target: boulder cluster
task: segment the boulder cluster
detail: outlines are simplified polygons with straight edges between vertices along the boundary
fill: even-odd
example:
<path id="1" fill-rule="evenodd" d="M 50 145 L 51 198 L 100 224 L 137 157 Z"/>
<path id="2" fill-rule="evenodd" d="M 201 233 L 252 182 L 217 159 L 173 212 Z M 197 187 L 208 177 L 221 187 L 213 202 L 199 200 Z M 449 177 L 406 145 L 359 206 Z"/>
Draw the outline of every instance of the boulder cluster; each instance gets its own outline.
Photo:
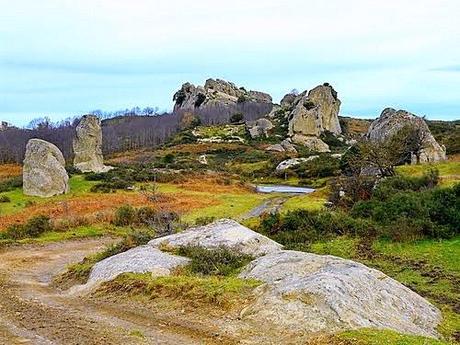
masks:
<path id="1" fill-rule="evenodd" d="M 238 87 L 234 84 L 220 79 L 208 79 L 203 86 L 196 86 L 190 83 L 186 83 L 182 85 L 181 89 L 176 92 L 173 97 L 174 103 L 175 101 L 174 110 L 194 110 L 198 108 L 202 108 L 215 105 L 222 106 L 232 105 L 249 101 L 261 103 L 272 103 L 272 99 L 270 95 L 259 91 L 248 91 L 242 87 Z"/>
<path id="2" fill-rule="evenodd" d="M 249 263 L 238 276 L 242 279 L 255 279 L 264 283 L 255 290 L 256 298 L 240 312 L 243 321 L 256 325 L 273 327 L 283 332 L 332 332 L 369 327 L 393 330 L 404 333 L 434 337 L 438 335 L 436 329 L 441 319 L 441 312 L 427 301 L 395 280 L 378 271 L 356 262 L 332 256 L 325 256 L 283 249 L 282 245 L 233 221 L 224 219 L 205 226 L 189 229 L 183 232 L 155 239 L 147 245 L 135 248 L 101 261 L 93 267 L 87 285 L 73 287 L 72 293 L 86 293 L 91 291 L 101 283 L 113 279 L 120 274 L 129 272 L 152 273 L 153 277 L 172 275 L 174 270 L 188 263 L 190 259 L 161 251 L 165 249 L 177 249 L 184 246 L 197 246 L 209 249 L 225 247 L 257 258 Z"/>
<path id="3" fill-rule="evenodd" d="M 69 192 L 68 175 L 65 166 L 65 160 L 61 151 L 53 144 L 40 139 L 30 139 L 26 147 L 25 158 L 23 164 L 23 191 L 25 195 L 49 197 Z M 75 157 L 74 160 L 74 167 L 83 172 L 103 172 L 108 171 L 111 167 L 104 166 L 102 152 L 102 132 L 100 120 L 96 116 L 90 115 L 86 115 L 82 117 L 76 129 L 76 135 L 73 144 Z"/>

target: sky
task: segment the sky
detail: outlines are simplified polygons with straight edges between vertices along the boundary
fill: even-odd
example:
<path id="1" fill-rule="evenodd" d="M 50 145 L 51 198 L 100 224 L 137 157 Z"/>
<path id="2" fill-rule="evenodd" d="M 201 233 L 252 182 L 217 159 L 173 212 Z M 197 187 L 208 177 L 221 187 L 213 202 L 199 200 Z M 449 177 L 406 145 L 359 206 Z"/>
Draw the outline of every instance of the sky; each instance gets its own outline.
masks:
<path id="1" fill-rule="evenodd" d="M 460 120 L 460 0 L 346 0 L 250 0 L 214 1 L 208 0 L 14 0 L 0 0 L 0 119 L 21 126 L 34 118 L 48 115 L 53 121 L 99 109 L 110 111 L 138 106 L 156 106 L 163 110 L 172 109 L 172 95 L 186 81 L 202 85 L 207 78 L 222 78 L 249 89 L 269 92 L 277 103 L 284 94 L 295 88 L 302 91 L 328 81 L 337 90 L 342 103 L 341 114 L 369 118 L 376 118 L 385 107 L 404 109 L 431 119 Z"/>

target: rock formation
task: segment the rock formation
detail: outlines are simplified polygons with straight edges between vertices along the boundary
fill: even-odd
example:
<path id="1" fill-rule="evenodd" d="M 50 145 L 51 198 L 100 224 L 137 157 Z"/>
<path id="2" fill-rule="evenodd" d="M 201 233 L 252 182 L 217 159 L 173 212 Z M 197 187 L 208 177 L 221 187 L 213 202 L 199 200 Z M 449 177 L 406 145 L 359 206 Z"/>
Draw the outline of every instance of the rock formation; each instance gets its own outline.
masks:
<path id="1" fill-rule="evenodd" d="M 100 119 L 96 116 L 92 115 L 84 115 L 76 128 L 76 136 L 73 142 L 74 156 L 74 167 L 83 172 L 106 172 L 112 168 L 103 164 L 102 145 L 102 132 Z"/>
<path id="2" fill-rule="evenodd" d="M 190 83 L 186 83 L 182 85 L 181 89 L 176 92 L 173 97 L 174 103 L 175 101 L 174 110 L 192 110 L 210 105 L 229 105 L 250 101 L 262 103 L 272 103 L 272 99 L 271 96 L 265 93 L 257 91 L 247 91 L 241 87 L 239 88 L 233 83 L 218 79 L 207 79 L 204 86 L 196 86 Z"/>
<path id="3" fill-rule="evenodd" d="M 174 268 L 186 265 L 189 259 L 161 252 L 163 248 L 172 249 L 184 246 L 199 246 L 210 250 L 224 246 L 257 257 L 243 269 L 239 276 L 243 279 L 256 279 L 265 283 L 254 290 L 255 298 L 239 313 L 242 321 L 255 327 L 267 327 L 281 333 L 300 334 L 318 332 L 334 332 L 362 328 L 390 329 L 398 332 L 433 337 L 438 337 L 436 329 L 441 320 L 441 312 L 420 296 L 398 282 L 379 271 L 369 268 L 362 264 L 336 257 L 312 254 L 303 252 L 283 250 L 280 244 L 231 220 L 221 220 L 208 225 L 189 229 L 183 232 L 151 240 L 148 245 L 139 247 L 100 262 L 92 269 L 89 283 L 111 279 L 124 272 L 152 272 L 155 276 L 169 275 Z"/>
<path id="4" fill-rule="evenodd" d="M 404 110 L 397 110 L 390 108 L 384 109 L 379 118 L 373 121 L 367 132 L 367 138 L 374 141 L 383 141 L 398 133 L 404 126 L 410 126 L 421 130 L 420 132 L 422 143 L 422 147 L 419 152 L 413 152 L 411 163 L 414 164 L 418 163 L 442 161 L 447 159 L 445 147 L 438 144 L 432 135 L 425 121 L 421 118 Z"/>
<path id="5" fill-rule="evenodd" d="M 259 256 L 279 250 L 283 247 L 274 241 L 243 226 L 235 221 L 227 219 L 224 219 L 208 225 L 189 229 L 183 232 L 155 239 L 149 242 L 149 245 L 158 248 L 165 246 L 169 248 L 177 248 L 183 246 L 199 246 L 210 249 L 222 246 L 228 247 L 246 254 L 254 256 Z"/>
<path id="6" fill-rule="evenodd" d="M 252 138 L 257 138 L 263 136 L 268 137 L 269 133 L 274 127 L 273 123 L 269 120 L 265 118 L 261 118 L 255 121 L 250 121 L 246 122 L 246 125 L 248 129 L 249 133 Z"/>
<path id="7" fill-rule="evenodd" d="M 23 190 L 24 194 L 32 196 L 49 197 L 69 192 L 69 186 L 68 182 L 69 178 L 65 168 L 65 160 L 60 150 L 55 145 L 40 139 L 32 139 L 27 143 L 23 169 Z"/>
<path id="8" fill-rule="evenodd" d="M 260 280 L 268 284 L 259 288 L 259 296 L 255 302 L 245 310 L 241 318 L 262 322 L 268 322 L 282 330 L 289 330 L 295 332 L 341 331 L 347 329 L 369 328 L 390 329 L 404 333 L 433 337 L 437 336 L 436 326 L 441 322 L 441 312 L 423 298 L 398 282 L 379 271 L 369 268 L 362 264 L 332 256 L 325 256 L 295 251 L 282 250 L 261 257 L 250 263 L 239 277 L 246 279 L 250 278 Z"/>
<path id="9" fill-rule="evenodd" d="M 288 117 L 289 121 L 289 135 L 294 143 L 301 144 L 310 148 L 315 151 L 324 152 L 329 152 L 329 147 L 319 137 L 323 132 L 328 131 L 334 134 L 340 134 L 341 130 L 338 118 L 339 110 L 341 102 L 337 97 L 336 91 L 328 84 L 324 84 L 316 87 L 309 92 L 305 91 L 298 95 L 290 94 L 286 95 L 281 102 L 282 106 L 290 110 Z"/>

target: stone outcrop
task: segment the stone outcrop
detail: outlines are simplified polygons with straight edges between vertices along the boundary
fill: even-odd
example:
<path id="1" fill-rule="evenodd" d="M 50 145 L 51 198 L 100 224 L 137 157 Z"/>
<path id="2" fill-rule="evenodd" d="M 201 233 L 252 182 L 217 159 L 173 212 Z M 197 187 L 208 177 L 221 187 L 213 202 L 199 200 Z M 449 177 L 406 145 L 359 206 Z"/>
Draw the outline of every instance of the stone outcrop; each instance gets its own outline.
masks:
<path id="1" fill-rule="evenodd" d="M 440 311 L 420 296 L 401 284 L 381 272 L 352 261 L 330 256 L 324 256 L 301 252 L 284 250 L 275 252 L 259 258 L 250 263 L 239 276 L 245 279 L 250 278 L 260 280 L 267 284 L 258 289 L 259 295 L 254 303 L 243 312 L 242 319 L 271 324 L 283 331 L 288 330 L 294 332 L 335 332 L 349 329 L 368 328 L 389 329 L 404 333 L 433 337 L 437 336 L 436 328 L 442 319 Z"/>
<path id="2" fill-rule="evenodd" d="M 383 141 L 398 133 L 403 127 L 408 126 L 421 130 L 420 132 L 423 148 L 418 152 L 413 152 L 411 164 L 442 161 L 447 159 L 445 147 L 438 144 L 432 135 L 426 123 L 422 118 L 415 115 L 404 110 L 396 110 L 392 108 L 385 108 L 378 119 L 373 121 L 367 132 L 367 139 L 374 141 Z"/>
<path id="3" fill-rule="evenodd" d="M 174 103 L 175 101 L 174 110 L 192 110 L 211 105 L 233 105 L 244 102 L 249 101 L 261 103 L 272 103 L 272 99 L 271 96 L 265 93 L 257 91 L 247 91 L 241 87 L 239 88 L 233 83 L 218 79 L 207 79 L 204 86 L 196 86 L 190 83 L 186 83 L 182 85 L 181 89 L 176 92 L 173 97 Z"/>
<path id="4" fill-rule="evenodd" d="M 341 128 L 339 122 L 338 116 L 341 103 L 337 96 L 336 91 L 328 84 L 324 84 L 316 87 L 309 92 L 305 91 L 293 98 L 294 94 L 289 94 L 284 97 L 282 101 L 282 106 L 291 109 L 288 116 L 289 122 L 289 126 L 288 133 L 294 143 L 301 144 L 315 151 L 324 152 L 329 152 L 329 147 L 319 137 L 323 132 L 328 131 L 337 135 L 341 133 Z"/>
<path id="5" fill-rule="evenodd" d="M 312 161 L 319 158 L 319 156 L 318 155 L 314 155 L 306 158 L 294 158 L 286 160 L 280 162 L 276 168 L 277 171 L 283 171 L 290 168 L 294 167 L 306 162 Z"/>
<path id="6" fill-rule="evenodd" d="M 248 130 L 251 137 L 253 138 L 257 138 L 263 136 L 268 137 L 268 136 L 270 132 L 274 127 L 273 123 L 269 120 L 265 118 L 261 118 L 255 121 L 250 121 L 246 122 L 246 126 Z"/>
<path id="7" fill-rule="evenodd" d="M 159 248 L 163 247 L 176 248 L 183 246 L 198 246 L 210 249 L 214 249 L 223 246 L 230 248 L 255 257 L 280 250 L 282 246 L 274 241 L 250 229 L 241 225 L 235 221 L 228 219 L 224 219 L 215 222 L 208 225 L 189 229 L 183 232 L 155 239 L 149 242 L 149 245 Z"/>
<path id="8" fill-rule="evenodd" d="M 105 172 L 111 169 L 111 167 L 105 166 L 103 162 L 102 147 L 102 136 L 101 121 L 97 116 L 91 115 L 84 115 L 80 121 L 76 128 L 76 136 L 73 141 L 74 159 L 74 167 L 83 172 Z"/>
<path id="9" fill-rule="evenodd" d="M 293 154 L 295 154 L 297 153 L 297 149 L 295 147 L 292 143 L 290 139 L 290 138 L 283 140 L 280 144 L 276 144 L 270 145 L 265 149 L 266 151 L 279 152 L 285 152 Z"/>
<path id="10" fill-rule="evenodd" d="M 65 168 L 65 160 L 60 150 L 55 145 L 40 139 L 32 139 L 27 143 L 23 169 L 23 190 L 24 194 L 32 196 L 49 197 L 69 192 L 69 186 L 68 182 L 69 178 Z"/>

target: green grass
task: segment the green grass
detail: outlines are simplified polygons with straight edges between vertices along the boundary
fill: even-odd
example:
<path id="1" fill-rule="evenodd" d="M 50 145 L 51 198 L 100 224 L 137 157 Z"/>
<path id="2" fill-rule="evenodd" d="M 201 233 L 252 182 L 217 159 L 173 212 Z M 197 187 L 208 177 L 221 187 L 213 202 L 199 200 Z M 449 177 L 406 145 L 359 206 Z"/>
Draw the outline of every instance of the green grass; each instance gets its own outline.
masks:
<path id="1" fill-rule="evenodd" d="M 423 260 L 428 262 L 429 264 L 442 267 L 445 271 L 459 274 L 460 270 L 460 236 L 455 238 L 447 240 L 424 240 L 415 242 L 403 243 L 381 240 L 374 242 L 374 249 L 379 252 L 389 255 L 398 256 L 406 259 Z"/>
<path id="2" fill-rule="evenodd" d="M 86 181 L 83 175 L 76 175 L 69 178 L 70 192 L 67 194 L 60 195 L 50 198 L 43 198 L 24 195 L 22 188 L 17 188 L 9 192 L 3 193 L 1 194 L 7 196 L 12 200 L 8 203 L 0 204 L 0 216 L 3 215 L 13 214 L 22 210 L 27 207 L 28 204 L 37 204 L 53 201 L 67 200 L 76 196 L 80 196 L 89 193 L 92 186 L 98 182 L 96 181 Z"/>
<path id="3" fill-rule="evenodd" d="M 327 200 L 327 188 L 320 188 L 316 192 L 308 194 L 296 196 L 289 198 L 284 204 L 281 211 L 284 213 L 289 211 L 293 211 L 297 209 L 315 210 L 319 210 L 324 208 L 324 204 Z"/>
<path id="4" fill-rule="evenodd" d="M 441 178 L 441 185 L 448 186 L 460 182 L 460 161 L 447 161 L 439 163 L 429 164 L 407 165 L 396 167 L 396 171 L 401 174 L 411 176 L 420 176 L 430 169 L 435 168 L 439 170 L 439 174 Z"/>
<path id="5" fill-rule="evenodd" d="M 229 136 L 238 136 L 244 138 L 246 133 L 245 125 L 219 125 L 217 126 L 201 126 L 196 128 L 195 132 L 199 138 L 207 138 L 216 137 L 225 138 Z"/>
<path id="6" fill-rule="evenodd" d="M 460 263 L 458 259 L 460 254 L 460 237 L 447 240 L 427 240 L 405 243 L 399 243 L 382 240 L 375 241 L 373 247 L 376 257 L 368 259 L 360 257 L 357 248 L 359 240 L 344 236 L 328 241 L 319 241 L 309 246 L 308 251 L 319 254 L 334 255 L 358 261 L 383 272 L 425 297 L 437 306 L 442 311 L 443 320 L 439 328 L 440 333 L 449 339 L 456 331 L 460 330 L 460 315 L 454 312 L 452 304 L 460 299 L 457 283 L 460 278 Z M 368 344 L 378 344 L 378 342 L 371 342 Z"/>
<path id="7" fill-rule="evenodd" d="M 339 334 L 337 338 L 351 342 L 352 344 L 363 345 L 446 345 L 450 343 L 429 338 L 417 336 L 403 335 L 392 331 L 386 330 L 364 329 L 360 329 L 360 330 L 344 332 Z"/>
<path id="8" fill-rule="evenodd" d="M 204 304 L 224 308 L 236 306 L 253 291 L 251 290 L 261 284 L 254 280 L 245 280 L 234 277 L 223 277 L 211 276 L 201 277 L 190 275 L 177 275 L 153 278 L 150 274 L 138 274 L 128 273 L 119 276 L 110 282 L 104 283 L 98 291 L 98 293 L 126 293 L 130 296 L 145 297 L 149 299 L 164 298 L 185 303 L 189 306 L 197 307 Z"/>
<path id="9" fill-rule="evenodd" d="M 248 193 L 246 194 L 224 194 L 214 195 L 214 199 L 219 202 L 219 204 L 195 210 L 185 215 L 181 218 L 186 222 L 193 223 L 198 217 L 215 217 L 216 219 L 227 218 L 233 218 L 235 219 L 243 215 L 262 203 L 266 200 L 274 197 L 273 195 L 265 194 Z"/>

